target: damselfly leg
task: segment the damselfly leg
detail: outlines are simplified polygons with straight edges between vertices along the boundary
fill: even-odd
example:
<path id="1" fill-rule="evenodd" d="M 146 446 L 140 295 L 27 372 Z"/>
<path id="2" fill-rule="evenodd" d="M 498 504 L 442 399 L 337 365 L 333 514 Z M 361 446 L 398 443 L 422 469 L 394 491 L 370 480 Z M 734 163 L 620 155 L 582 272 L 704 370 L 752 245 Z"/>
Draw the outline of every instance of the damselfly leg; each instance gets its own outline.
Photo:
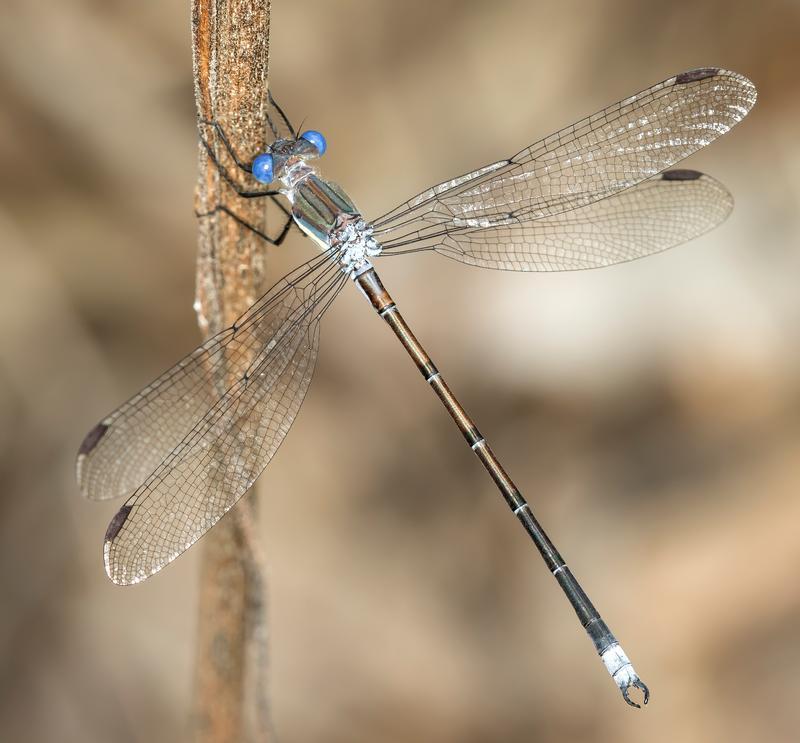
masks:
<path id="1" fill-rule="evenodd" d="M 270 189 L 251 189 L 242 185 L 232 176 L 227 168 L 223 165 L 208 138 L 201 132 L 200 136 L 201 142 L 212 161 L 218 170 L 221 176 L 238 196 L 249 199 L 253 198 L 272 197 L 276 204 L 280 202 L 275 198 L 280 194 L 280 190 Z M 237 167 L 247 174 L 251 176 L 251 168 L 240 160 L 238 155 L 231 147 L 228 138 L 224 136 L 220 138 L 226 150 L 234 161 Z M 200 125 L 208 124 L 217 132 L 223 132 L 221 125 L 217 122 L 201 120 Z"/>
<path id="2" fill-rule="evenodd" d="M 280 192 L 276 190 L 253 190 L 242 185 L 236 181 L 220 160 L 214 148 L 202 131 L 202 124 L 211 127 L 238 169 L 252 178 L 251 166 L 243 160 L 232 146 L 226 132 L 219 122 L 211 120 L 199 120 L 201 142 L 220 175 L 236 194 L 240 197 L 250 199 L 268 197 L 283 215 L 283 224 L 275 237 L 271 237 L 263 231 L 245 220 L 224 204 L 217 205 L 215 208 L 202 213 L 195 213 L 198 218 L 209 217 L 219 213 L 225 213 L 235 221 L 272 245 L 278 246 L 282 244 L 294 223 L 291 213 L 278 197 Z"/>
<path id="3" fill-rule="evenodd" d="M 198 219 L 213 216 L 220 213 L 226 214 L 237 223 L 268 243 L 275 246 L 279 246 L 282 244 L 294 223 L 290 214 L 277 236 L 273 238 L 238 215 L 225 205 L 219 205 L 212 209 L 201 213 L 195 211 L 195 215 Z"/>

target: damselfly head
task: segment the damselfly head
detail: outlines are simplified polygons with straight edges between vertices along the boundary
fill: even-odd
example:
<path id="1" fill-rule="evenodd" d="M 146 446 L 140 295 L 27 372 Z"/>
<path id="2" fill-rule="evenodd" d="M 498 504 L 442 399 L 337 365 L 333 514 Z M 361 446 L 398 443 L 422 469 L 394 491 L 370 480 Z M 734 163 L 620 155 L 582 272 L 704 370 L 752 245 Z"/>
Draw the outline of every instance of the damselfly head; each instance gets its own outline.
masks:
<path id="1" fill-rule="evenodd" d="M 309 130 L 296 139 L 280 139 L 275 141 L 270 148 L 269 152 L 258 155 L 253 161 L 251 168 L 253 176 L 260 182 L 268 184 L 277 179 L 281 179 L 286 171 L 299 163 L 319 157 L 326 151 L 327 146 L 324 136 L 317 131 Z"/>

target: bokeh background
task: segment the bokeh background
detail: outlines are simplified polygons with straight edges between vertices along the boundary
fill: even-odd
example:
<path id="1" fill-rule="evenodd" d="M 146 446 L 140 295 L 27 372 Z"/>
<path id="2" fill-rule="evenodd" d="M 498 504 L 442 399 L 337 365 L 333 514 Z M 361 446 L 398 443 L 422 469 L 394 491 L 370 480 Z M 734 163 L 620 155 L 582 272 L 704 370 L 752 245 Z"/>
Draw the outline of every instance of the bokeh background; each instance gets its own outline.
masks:
<path id="1" fill-rule="evenodd" d="M 644 713 L 625 707 L 537 554 L 396 342 L 355 291 L 346 291 L 326 318 L 315 381 L 290 435 L 258 486 L 262 534 L 270 570 L 271 698 L 276 727 L 283 741 L 453 741 L 779 742 L 796 740 L 800 729 L 800 354 L 799 231 L 800 5 L 790 0 L 669 2 L 313 2 L 273 0 L 271 88 L 293 118 L 325 131 L 330 145 L 323 170 L 346 187 L 366 215 L 378 215 L 431 183 L 497 159 L 562 126 L 676 72 L 702 65 L 729 66 L 756 81 L 760 102 L 741 126 L 689 162 L 725 182 L 738 204 L 726 225 L 690 245 L 619 268 L 561 275 L 513 275 L 468 268 L 434 255 L 385 261 L 384 280 L 579 576 L 654 693 Z M 88 427 L 199 341 L 192 305 L 194 287 L 196 139 L 191 81 L 188 1 L 5 1 L 0 22 L 0 738 L 4 741 L 174 741 L 183 738 L 190 705 L 199 547 L 141 586 L 122 590 L 107 582 L 101 563 L 101 538 L 116 505 L 82 502 L 73 479 L 73 456 Z M 310 255 L 308 242 L 294 236 L 274 262 Z"/>

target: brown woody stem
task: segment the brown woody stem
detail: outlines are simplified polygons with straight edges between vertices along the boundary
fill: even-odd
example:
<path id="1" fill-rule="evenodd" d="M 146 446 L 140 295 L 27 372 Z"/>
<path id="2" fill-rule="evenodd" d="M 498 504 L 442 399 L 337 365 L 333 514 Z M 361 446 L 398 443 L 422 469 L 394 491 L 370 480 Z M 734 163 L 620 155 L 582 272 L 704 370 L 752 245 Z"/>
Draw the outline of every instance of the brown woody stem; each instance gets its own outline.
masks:
<path id="1" fill-rule="evenodd" d="M 247 738 L 246 729 L 254 726 L 256 740 L 268 739 L 267 703 L 264 680 L 266 623 L 263 573 L 252 526 L 255 507 L 254 498 L 247 496 L 204 538 L 200 583 L 195 684 L 192 723 L 192 738 L 200 743 L 238 743 Z M 195 97 L 199 121 L 218 121 L 240 158 L 248 160 L 265 146 L 270 4 L 264 0 L 192 0 L 192 36 Z M 195 213 L 209 215 L 199 218 L 196 307 L 201 332 L 208 336 L 230 325 L 263 291 L 265 246 L 262 240 L 217 207 L 228 206 L 247 223 L 264 230 L 265 210 L 262 201 L 238 199 L 222 178 L 203 145 L 198 146 L 199 173 L 195 197 Z M 210 126 L 199 124 L 200 132 L 234 175 L 241 177 Z"/>

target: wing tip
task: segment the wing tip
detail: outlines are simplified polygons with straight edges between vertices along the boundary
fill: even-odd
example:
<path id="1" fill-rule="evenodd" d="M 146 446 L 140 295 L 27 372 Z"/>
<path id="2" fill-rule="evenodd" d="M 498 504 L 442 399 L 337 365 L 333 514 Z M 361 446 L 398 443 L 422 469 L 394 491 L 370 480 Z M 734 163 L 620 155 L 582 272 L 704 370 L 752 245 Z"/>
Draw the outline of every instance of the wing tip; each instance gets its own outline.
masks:
<path id="1" fill-rule="evenodd" d="M 109 424 L 102 422 L 92 428 L 86 435 L 80 445 L 76 461 L 76 479 L 82 494 L 86 497 L 91 498 L 86 480 L 84 469 L 89 455 L 94 451 L 109 429 Z"/>
<path id="2" fill-rule="evenodd" d="M 107 543 L 111 542 L 116 538 L 131 512 L 133 506 L 127 504 L 122 506 L 112 519 L 109 524 L 105 534 L 104 541 Z"/>
<path id="3" fill-rule="evenodd" d="M 714 67 L 702 67 L 682 72 L 675 76 L 674 84 L 679 85 L 695 82 L 717 76 L 724 71 L 720 68 Z"/>
<path id="4" fill-rule="evenodd" d="M 673 78 L 673 85 L 683 85 L 708 79 L 717 77 L 726 78 L 730 81 L 735 81 L 746 93 L 747 99 L 745 109 L 745 113 L 751 109 L 757 100 L 757 90 L 755 84 L 747 77 L 734 71 L 718 67 L 700 67 L 680 73 Z"/>
<path id="5" fill-rule="evenodd" d="M 83 439 L 78 451 L 79 456 L 90 454 L 96 447 L 109 429 L 109 425 L 103 422 L 101 422 L 92 428 Z"/>
<path id="6" fill-rule="evenodd" d="M 120 571 L 113 558 L 112 550 L 115 546 L 114 542 L 128 518 L 132 510 L 133 506 L 129 504 L 125 504 L 115 514 L 110 521 L 105 534 L 103 548 L 104 565 L 107 576 L 115 585 L 129 585 L 138 581 L 136 579 L 132 580 L 128 578 L 125 571 Z"/>
<path id="7" fill-rule="evenodd" d="M 661 180 L 670 181 L 692 181 L 700 178 L 704 175 L 698 171 L 690 169 L 674 169 L 661 172 Z"/>
<path id="8" fill-rule="evenodd" d="M 680 184 L 690 184 L 694 182 L 703 182 L 703 188 L 712 188 L 720 195 L 716 203 L 720 211 L 721 216 L 716 227 L 728 218 L 734 206 L 734 200 L 732 195 L 725 185 L 709 174 L 691 169 L 671 169 L 661 173 L 657 180 L 674 182 L 677 188 Z M 715 227 L 709 227 L 708 231 Z"/>

